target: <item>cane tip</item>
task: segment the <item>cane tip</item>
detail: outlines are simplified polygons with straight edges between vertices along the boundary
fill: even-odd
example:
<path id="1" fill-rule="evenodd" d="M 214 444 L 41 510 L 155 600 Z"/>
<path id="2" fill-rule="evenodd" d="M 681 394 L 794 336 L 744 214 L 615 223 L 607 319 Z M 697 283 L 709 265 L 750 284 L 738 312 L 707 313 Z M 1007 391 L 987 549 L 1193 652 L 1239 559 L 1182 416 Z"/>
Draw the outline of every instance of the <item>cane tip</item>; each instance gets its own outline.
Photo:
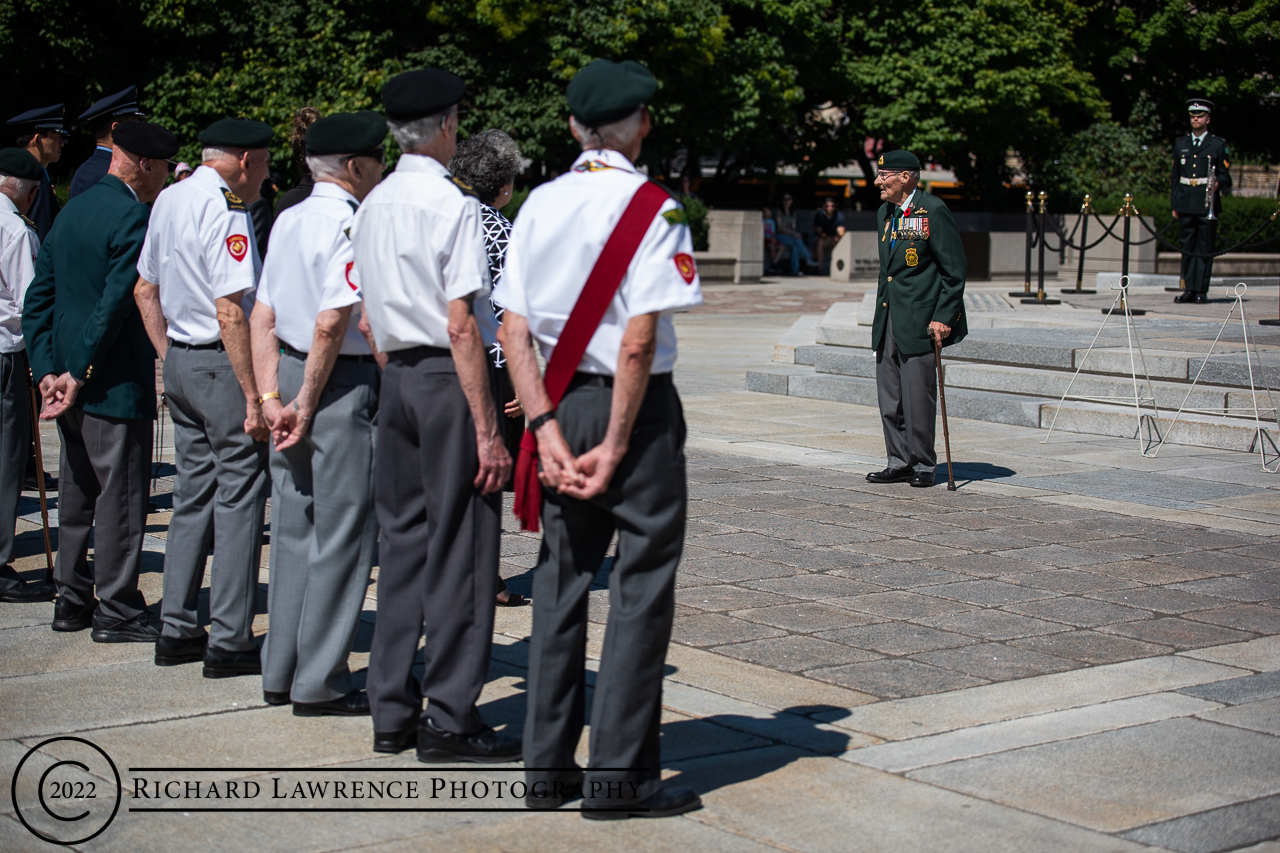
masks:
<path id="1" fill-rule="evenodd" d="M 949 483 L 947 487 L 948 491 L 952 491 L 953 492 L 957 490 L 957 486 L 953 483 Z"/>

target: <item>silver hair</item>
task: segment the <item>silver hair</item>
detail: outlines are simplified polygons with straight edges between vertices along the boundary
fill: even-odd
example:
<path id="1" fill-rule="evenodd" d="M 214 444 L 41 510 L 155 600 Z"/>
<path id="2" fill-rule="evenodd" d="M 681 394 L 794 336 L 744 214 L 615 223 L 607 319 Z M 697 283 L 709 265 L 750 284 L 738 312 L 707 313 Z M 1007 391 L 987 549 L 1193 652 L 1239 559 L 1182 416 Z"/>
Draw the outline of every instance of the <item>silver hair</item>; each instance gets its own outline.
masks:
<path id="1" fill-rule="evenodd" d="M 456 104 L 443 112 L 404 122 L 389 120 L 388 124 L 392 135 L 403 152 L 415 153 L 434 142 L 444 128 L 448 118 L 456 111 Z"/>
<path id="2" fill-rule="evenodd" d="M 202 163 L 226 159 L 229 159 L 238 161 L 246 149 L 239 149 L 210 146 L 202 149 Z"/>
<path id="3" fill-rule="evenodd" d="M 332 181 L 343 176 L 344 167 L 349 155 L 337 154 L 329 154 L 327 155 L 309 155 L 305 157 L 306 166 L 315 180 L 328 180 Z"/>
<path id="4" fill-rule="evenodd" d="M 918 182 L 921 174 L 919 170 L 906 170 L 909 180 Z"/>
<path id="5" fill-rule="evenodd" d="M 621 149 L 632 143 L 640 130 L 644 106 L 640 105 L 631 115 L 617 121 L 594 128 L 586 127 L 574 117 L 570 116 L 571 126 L 577 131 L 583 150 L 606 148 Z"/>
<path id="6" fill-rule="evenodd" d="M 456 153 L 447 166 L 450 171 L 473 188 L 483 203 L 492 206 L 504 186 L 513 182 L 523 170 L 518 144 L 508 135 L 499 129 L 489 129 L 473 135 L 458 144 Z"/>
<path id="7" fill-rule="evenodd" d="M 24 198 L 40 183 L 36 180 L 9 175 L 0 175 L 0 189 L 15 202 Z"/>

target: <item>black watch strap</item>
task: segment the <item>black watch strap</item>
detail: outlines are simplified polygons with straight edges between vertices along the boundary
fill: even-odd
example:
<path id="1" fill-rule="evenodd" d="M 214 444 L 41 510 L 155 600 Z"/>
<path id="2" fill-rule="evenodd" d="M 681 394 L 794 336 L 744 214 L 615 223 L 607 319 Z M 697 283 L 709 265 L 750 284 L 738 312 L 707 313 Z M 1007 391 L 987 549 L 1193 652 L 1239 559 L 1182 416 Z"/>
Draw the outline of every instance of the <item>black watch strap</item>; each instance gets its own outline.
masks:
<path id="1" fill-rule="evenodd" d="M 553 409 L 533 419 L 528 422 L 527 429 L 531 432 L 535 432 L 542 426 L 549 421 L 556 419 L 556 411 Z"/>

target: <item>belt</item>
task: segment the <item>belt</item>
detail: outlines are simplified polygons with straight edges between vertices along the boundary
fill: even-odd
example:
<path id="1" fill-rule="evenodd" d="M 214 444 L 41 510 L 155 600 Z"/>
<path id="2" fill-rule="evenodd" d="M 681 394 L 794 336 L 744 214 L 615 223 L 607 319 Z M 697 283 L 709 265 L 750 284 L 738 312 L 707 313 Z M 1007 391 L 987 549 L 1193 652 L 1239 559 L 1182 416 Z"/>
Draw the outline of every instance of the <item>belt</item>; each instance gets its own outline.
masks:
<path id="1" fill-rule="evenodd" d="M 353 363 L 376 363 L 376 359 L 372 354 L 364 355 L 360 355 L 338 354 L 338 360 Z M 289 354 L 305 361 L 308 356 L 308 353 L 303 352 L 281 341 L 281 351 Z"/>
<path id="2" fill-rule="evenodd" d="M 1210 177 L 1196 178 L 1191 178 L 1183 176 L 1179 179 L 1182 184 L 1194 187 L 1202 185 L 1207 185 L 1210 181 Z"/>
<path id="3" fill-rule="evenodd" d="M 176 346 L 182 349 L 201 351 L 224 351 L 224 346 L 222 341 L 220 340 L 204 344 L 191 344 L 170 339 L 169 342 L 171 346 Z"/>
<path id="4" fill-rule="evenodd" d="M 584 386 L 607 387 L 612 388 L 614 381 L 614 376 L 595 374 L 579 371 L 574 376 L 569 385 L 569 390 Z M 660 374 L 651 374 L 648 383 L 650 387 L 657 387 L 673 385 L 672 373 L 662 373 Z"/>

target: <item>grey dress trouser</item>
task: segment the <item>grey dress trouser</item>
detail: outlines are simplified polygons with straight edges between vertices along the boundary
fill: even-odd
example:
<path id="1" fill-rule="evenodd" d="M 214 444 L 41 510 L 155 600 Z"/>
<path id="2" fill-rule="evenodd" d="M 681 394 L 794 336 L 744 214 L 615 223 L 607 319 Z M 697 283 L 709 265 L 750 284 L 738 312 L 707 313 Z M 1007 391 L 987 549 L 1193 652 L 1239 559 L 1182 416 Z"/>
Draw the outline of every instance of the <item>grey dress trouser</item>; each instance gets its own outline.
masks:
<path id="1" fill-rule="evenodd" d="M 254 441 L 244 430 L 246 411 L 244 394 L 226 353 L 220 349 L 191 349 L 171 343 L 164 366 L 165 393 L 173 423 L 177 470 L 173 494 L 173 513 L 168 532 L 164 573 L 163 636 L 188 639 L 202 635 L 196 607 L 211 542 L 215 546 L 210 578 L 210 645 L 225 651 L 246 651 L 253 648 L 253 621 L 260 563 L 264 514 L 269 478 L 265 467 L 267 443 Z"/>
<path id="2" fill-rule="evenodd" d="M 591 713 L 590 757 L 584 780 L 584 807 L 616 807 L 649 797 L 660 788 L 659 734 L 664 663 L 673 624 L 675 575 L 682 551 L 687 511 L 687 484 L 684 452 L 685 426 L 679 397 L 668 377 L 652 379 L 639 411 L 627 453 L 604 493 L 586 502 L 544 490 L 543 542 L 533 580 L 533 620 L 523 758 L 530 789 L 577 781 L 574 755 L 584 724 L 586 687 L 585 650 L 589 591 L 616 530 L 619 536 L 616 557 L 609 579 L 609 613 Z M 607 432 L 613 392 L 608 386 L 572 385 L 557 409 L 557 420 L 570 448 L 576 456 L 599 444 Z M 606 796 L 609 782 L 615 783 L 613 796 Z"/>
<path id="3" fill-rule="evenodd" d="M 13 558 L 16 530 L 17 510 L 23 486 L 31 430 L 30 399 L 28 380 L 28 364 L 25 350 L 0 354 L 0 592 L 17 586 L 21 581 L 9 564 Z"/>
<path id="4" fill-rule="evenodd" d="M 501 492 L 483 496 L 473 485 L 478 469 L 474 422 L 448 349 L 419 347 L 392 353 L 383 375 L 378 418 L 376 464 L 376 508 L 382 538 L 379 553 L 378 610 L 366 683 L 376 732 L 405 731 L 427 718 L 441 730 L 468 735 L 484 726 L 476 705 L 487 676 L 493 628 L 499 552 Z M 414 658 L 425 629 L 424 671 L 420 682 L 413 677 Z"/>
<path id="5" fill-rule="evenodd" d="M 262 656 L 264 690 L 289 694 L 294 702 L 323 702 L 338 698 L 354 690 L 348 659 L 359 621 L 373 563 L 378 531 L 373 508 L 375 429 L 378 406 L 379 372 L 372 359 L 365 363 L 338 358 L 323 390 L 307 436 L 283 452 L 271 449 L 270 460 L 273 489 L 268 609 L 269 625 Z M 286 352 L 280 358 L 278 376 L 282 401 L 295 399 L 304 381 L 305 359 Z"/>
<path id="6" fill-rule="evenodd" d="M 937 396 L 936 356 L 932 350 L 925 354 L 905 355 L 896 347 L 891 318 L 887 313 L 884 337 L 881 348 L 876 352 L 876 374 L 878 397 L 889 468 L 899 470 L 906 468 L 918 473 L 934 474 L 937 462 L 935 447 Z"/>
<path id="7" fill-rule="evenodd" d="M 138 586 L 149 490 L 153 432 L 152 420 L 107 418 L 86 413 L 76 405 L 57 419 L 62 444 L 58 502 L 59 530 L 55 574 L 59 595 L 78 607 L 92 603 L 96 586 L 99 613 L 108 621 L 134 618 L 147 606 Z M 94 557 L 91 568 L 87 555 L 91 531 L 93 535 Z"/>

